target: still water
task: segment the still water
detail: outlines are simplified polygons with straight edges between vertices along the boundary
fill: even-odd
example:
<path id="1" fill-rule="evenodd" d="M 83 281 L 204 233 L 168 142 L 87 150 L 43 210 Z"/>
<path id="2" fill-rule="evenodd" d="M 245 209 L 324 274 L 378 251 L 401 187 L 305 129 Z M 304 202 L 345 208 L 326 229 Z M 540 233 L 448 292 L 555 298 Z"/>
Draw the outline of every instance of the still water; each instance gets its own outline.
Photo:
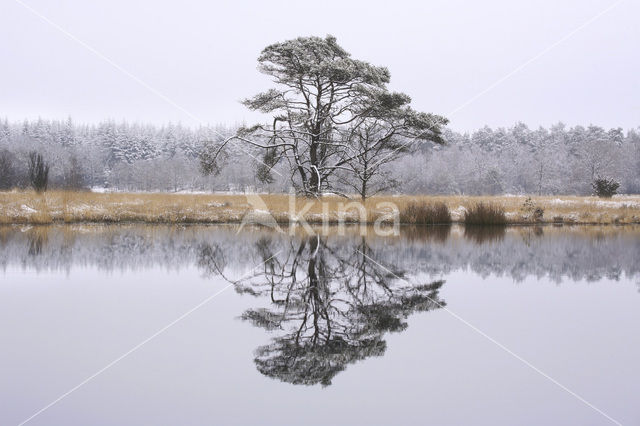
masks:
<path id="1" fill-rule="evenodd" d="M 0 227 L 0 424 L 61 425 L 362 424 L 506 425 L 575 424 L 585 425 L 640 424 L 640 227 L 570 227 L 465 229 L 461 227 L 405 228 L 399 237 L 360 236 L 359 230 L 316 236 L 220 226 L 203 227 L 117 226 Z"/>

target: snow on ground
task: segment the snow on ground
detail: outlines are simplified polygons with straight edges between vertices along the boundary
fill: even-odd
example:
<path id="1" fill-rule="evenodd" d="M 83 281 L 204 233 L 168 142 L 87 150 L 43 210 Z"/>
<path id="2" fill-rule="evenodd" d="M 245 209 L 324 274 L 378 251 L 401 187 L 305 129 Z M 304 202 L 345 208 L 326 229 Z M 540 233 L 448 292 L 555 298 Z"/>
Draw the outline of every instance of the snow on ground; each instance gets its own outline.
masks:
<path id="1" fill-rule="evenodd" d="M 466 214 L 467 210 L 464 206 L 458 206 L 457 208 L 453 209 L 450 211 L 452 220 L 457 221 L 462 220 Z"/>
<path id="2" fill-rule="evenodd" d="M 607 208 L 640 208 L 640 202 L 636 201 L 638 197 L 634 198 L 627 196 L 606 200 L 589 199 L 577 200 L 564 200 L 557 198 L 548 201 L 548 203 L 554 205 L 575 206 L 589 204 Z"/>
<path id="3" fill-rule="evenodd" d="M 253 194 L 266 195 L 271 193 L 265 192 L 257 191 L 252 188 L 247 188 L 243 190 L 215 191 L 189 190 L 168 191 L 154 190 L 126 190 L 122 189 L 101 187 L 96 186 L 90 188 L 90 191 L 94 193 L 120 193 L 143 194 L 175 194 L 198 195 L 240 195 Z"/>
<path id="4" fill-rule="evenodd" d="M 550 200 L 547 202 L 550 204 L 564 205 L 568 205 L 575 204 L 575 201 L 569 200 L 564 200 L 557 198 L 556 199 Z"/>
<path id="5" fill-rule="evenodd" d="M 71 206 L 69 209 L 73 211 L 73 213 L 83 213 L 87 211 L 96 211 L 98 206 L 94 206 L 87 204 L 81 204 L 79 205 Z"/>
<path id="6" fill-rule="evenodd" d="M 28 206 L 23 204 L 22 206 L 21 204 L 21 210 L 27 213 L 35 213 L 38 211 Z"/>
<path id="7" fill-rule="evenodd" d="M 612 201 L 605 201 L 601 200 L 593 201 L 589 200 L 589 202 L 602 207 L 619 208 L 640 208 L 640 203 L 638 202 L 620 200 Z"/>
<path id="8" fill-rule="evenodd" d="M 219 202 L 212 202 L 205 205 L 208 207 L 218 208 L 221 207 L 228 207 L 230 204 L 226 202 L 223 203 Z"/>

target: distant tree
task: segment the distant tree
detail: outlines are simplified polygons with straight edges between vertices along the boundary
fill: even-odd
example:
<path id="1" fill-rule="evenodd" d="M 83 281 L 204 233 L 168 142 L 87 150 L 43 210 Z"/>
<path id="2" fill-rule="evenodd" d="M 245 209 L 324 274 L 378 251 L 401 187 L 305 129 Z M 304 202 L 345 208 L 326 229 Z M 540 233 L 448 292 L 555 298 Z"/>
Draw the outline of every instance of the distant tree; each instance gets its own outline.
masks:
<path id="1" fill-rule="evenodd" d="M 578 149 L 578 157 L 584 168 L 584 172 L 587 178 L 587 182 L 595 182 L 598 177 L 602 175 L 612 173 L 616 165 L 617 144 L 609 138 L 609 134 L 601 128 L 597 126 L 589 126 L 585 136 L 587 140 L 583 140 Z"/>
<path id="2" fill-rule="evenodd" d="M 595 195 L 605 198 L 609 198 L 616 194 L 620 184 L 616 181 L 612 179 L 599 177 L 594 180 L 592 185 Z"/>
<path id="3" fill-rule="evenodd" d="M 442 117 L 429 114 L 418 114 L 408 109 L 409 98 L 405 95 L 391 92 L 386 88 L 391 78 L 388 69 L 350 58 L 349 53 L 337 44 L 334 36 L 322 37 L 303 37 L 267 46 L 258 58 L 260 71 L 273 79 L 278 86 L 244 101 L 248 108 L 273 115 L 273 123 L 241 129 L 233 138 L 209 147 L 211 154 L 203 157 L 208 163 L 202 169 L 216 172 L 219 168 L 217 160 L 222 149 L 233 139 L 263 150 L 263 163 L 257 171 L 262 180 L 268 181 L 271 170 L 282 161 L 288 166 L 293 185 L 306 195 L 319 196 L 322 192 L 336 190 L 331 180 L 338 170 L 353 170 L 350 166 L 362 153 L 353 147 L 351 136 L 359 124 L 367 126 L 370 119 L 389 119 L 388 127 L 403 120 L 395 115 L 401 112 L 409 115 L 403 124 L 424 130 L 422 138 L 439 134 L 440 128 L 447 121 Z"/>
<path id="4" fill-rule="evenodd" d="M 561 151 L 558 145 L 559 141 L 556 134 L 551 134 L 545 129 L 541 128 L 531 134 L 528 143 L 530 147 L 530 151 L 527 157 L 529 159 L 531 168 L 533 185 L 537 194 L 541 195 L 544 193 L 553 192 L 555 176 L 557 169 L 557 160 Z"/>
<path id="5" fill-rule="evenodd" d="M 16 156 L 9 151 L 5 149 L 6 150 L 0 150 L 0 189 L 10 189 L 18 184 L 18 174 L 15 166 L 16 160 Z"/>
<path id="6" fill-rule="evenodd" d="M 445 118 L 417 112 L 408 106 L 411 100 L 406 94 L 391 93 L 385 96 L 379 96 L 374 100 L 375 104 L 367 107 L 368 112 L 354 121 L 344 132 L 342 140 L 350 148 L 343 153 L 344 162 L 340 167 L 348 171 L 344 182 L 359 194 L 362 200 L 372 195 L 392 189 L 401 183 L 393 177 L 388 165 L 402 156 L 415 150 L 419 143 L 427 141 L 443 144 L 444 140 L 441 135 L 441 125 L 448 123 Z"/>
<path id="7" fill-rule="evenodd" d="M 58 140 L 59 138 L 59 143 L 65 147 L 73 147 L 76 143 L 75 131 L 75 127 L 72 118 L 68 117 L 67 121 L 64 124 L 59 132 Z"/>
<path id="8" fill-rule="evenodd" d="M 68 189 L 81 189 L 85 187 L 85 178 L 82 171 L 82 167 L 76 156 L 72 155 L 69 159 L 68 165 L 67 165 L 64 177 L 64 187 Z"/>
<path id="9" fill-rule="evenodd" d="M 624 182 L 623 189 L 625 193 L 640 193 L 640 132 L 632 130 L 628 132 L 628 133 L 622 148 L 622 154 L 623 164 L 620 168 L 622 180 Z"/>
<path id="10" fill-rule="evenodd" d="M 41 154 L 34 151 L 29 153 L 29 163 L 28 167 L 30 184 L 38 193 L 46 191 L 48 183 L 49 173 L 49 165 L 43 158 Z"/>
<path id="11" fill-rule="evenodd" d="M 10 142 L 11 136 L 11 127 L 9 123 L 7 118 L 3 119 L 5 120 L 0 120 L 0 143 L 3 144 L 7 144 Z"/>

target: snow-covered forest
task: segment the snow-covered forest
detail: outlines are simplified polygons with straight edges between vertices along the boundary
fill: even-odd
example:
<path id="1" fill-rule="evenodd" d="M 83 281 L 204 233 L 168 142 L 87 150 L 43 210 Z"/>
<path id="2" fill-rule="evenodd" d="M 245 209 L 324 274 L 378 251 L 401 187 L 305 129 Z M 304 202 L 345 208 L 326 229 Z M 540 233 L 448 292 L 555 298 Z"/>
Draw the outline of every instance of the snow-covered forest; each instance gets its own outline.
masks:
<path id="1" fill-rule="evenodd" d="M 250 190 L 276 192 L 287 191 L 290 185 L 288 173 L 274 174 L 275 180 L 265 185 L 255 175 L 261 153 L 245 146 L 230 146 L 225 156 L 220 173 L 212 176 L 204 175 L 200 169 L 200 155 L 208 141 L 218 141 L 233 134 L 237 129 L 226 126 L 191 128 L 176 124 L 160 126 L 105 121 L 95 125 L 77 124 L 71 119 L 64 121 L 37 120 L 14 123 L 0 119 L 0 189 L 27 186 L 27 165 L 29 152 L 38 151 L 51 166 L 49 188 L 103 188 L 126 191 L 237 191 Z M 559 123 L 549 128 L 530 129 L 525 124 L 517 123 L 513 127 L 493 129 L 485 127 L 469 134 L 446 129 L 443 134 L 446 142 L 443 146 L 426 143 L 389 164 L 385 177 L 399 183 L 393 191 L 402 193 L 451 194 L 590 194 L 592 181 L 600 175 L 619 180 L 621 193 L 640 193 L 640 128 L 627 131 L 590 126 L 569 127 Z"/>

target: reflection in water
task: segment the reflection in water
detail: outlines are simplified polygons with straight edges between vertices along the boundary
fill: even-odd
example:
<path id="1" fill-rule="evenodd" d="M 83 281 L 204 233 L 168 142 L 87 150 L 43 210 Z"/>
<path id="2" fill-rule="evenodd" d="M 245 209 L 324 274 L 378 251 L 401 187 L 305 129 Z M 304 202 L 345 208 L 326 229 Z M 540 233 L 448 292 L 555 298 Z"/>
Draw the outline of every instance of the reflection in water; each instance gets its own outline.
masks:
<path id="1" fill-rule="evenodd" d="M 43 245 L 46 240 L 46 233 L 34 231 L 28 234 L 28 238 L 29 244 L 28 252 L 29 256 L 37 256 L 41 254 Z"/>
<path id="2" fill-rule="evenodd" d="M 482 329 L 547 372 L 553 373 L 625 424 L 635 424 L 639 347 L 636 338 L 640 316 L 636 283 L 640 276 L 640 227 L 509 227 L 484 233 L 462 227 L 403 227 L 401 237 L 361 236 L 358 228 L 311 237 L 300 233 L 294 236 L 246 226 L 239 234 L 234 226 L 58 226 L 46 227 L 0 227 L 0 312 L 4 319 L 0 334 L 3 343 L 0 424 L 18 424 L 81 379 L 152 338 L 152 343 L 77 400 L 46 412 L 40 419 L 48 424 L 68 424 L 70 418 L 81 424 L 175 424 L 211 422 L 224 424 L 303 423 L 422 424 L 426 413 L 433 424 L 553 424 L 559 418 L 575 419 L 581 425 L 600 421 L 597 413 L 558 395 L 549 381 L 532 377 L 529 370 L 444 312 L 448 309 Z M 157 334 L 222 292 L 221 296 L 166 335 Z"/>
<path id="3" fill-rule="evenodd" d="M 448 225 L 422 226 L 409 225 L 401 227 L 401 237 L 407 241 L 444 243 L 450 237 L 452 226 Z"/>
<path id="4" fill-rule="evenodd" d="M 262 273 L 235 283 L 238 292 L 265 297 L 271 301 L 270 307 L 250 309 L 242 313 L 242 319 L 266 330 L 277 330 L 277 336 L 268 344 L 257 348 L 255 362 L 261 374 L 294 384 L 315 384 L 330 385 L 332 378 L 350 364 L 368 357 L 383 355 L 387 345 L 383 339 L 384 333 L 403 331 L 407 326 L 405 320 L 411 313 L 430 310 L 443 306 L 444 302 L 438 298 L 438 289 L 443 285 L 442 281 L 412 286 L 397 277 L 404 273 L 396 267 L 383 267 L 363 237 L 356 247 L 344 247 L 316 236 L 292 242 L 283 253 L 269 238 L 262 238 L 255 244 L 264 262 Z M 212 251 L 208 246 L 202 250 L 208 253 Z"/>
<path id="5" fill-rule="evenodd" d="M 405 331 L 409 315 L 445 306 L 439 292 L 444 283 L 439 277 L 452 271 L 467 270 L 484 277 L 506 275 L 519 282 L 531 275 L 560 282 L 564 279 L 596 281 L 605 277 L 615 280 L 640 276 L 640 227 L 574 227 L 570 228 L 540 227 L 405 227 L 400 237 L 360 236 L 356 231 L 347 235 L 293 236 L 262 229 L 251 229 L 238 233 L 234 226 L 99 226 L 0 227 L 0 266 L 4 269 L 17 266 L 38 271 L 92 267 L 107 271 L 152 268 L 178 269 L 196 266 L 204 276 L 219 276 L 233 283 L 237 292 L 255 297 L 255 306 L 240 314 L 241 319 L 273 334 L 270 341 L 256 350 L 255 365 L 262 374 L 291 384 L 330 385 L 335 376 L 356 361 L 383 355 L 386 349 L 385 333 Z M 238 282 L 229 279 L 258 264 L 261 271 Z"/>
<path id="6" fill-rule="evenodd" d="M 223 274 L 226 264 L 223 250 L 219 246 L 204 243 L 200 244 L 197 259 L 197 266 L 207 275 Z"/>
<path id="7" fill-rule="evenodd" d="M 464 235 L 467 239 L 476 243 L 477 244 L 481 244 L 489 242 L 498 242 L 505 238 L 506 232 L 506 227 L 497 225 L 495 226 L 475 226 L 465 226 L 464 231 Z"/>
<path id="8" fill-rule="evenodd" d="M 435 277 L 457 270 L 467 269 L 485 277 L 491 274 L 509 276 L 518 282 L 531 275 L 559 282 L 566 278 L 573 280 L 597 280 L 605 277 L 615 279 L 623 274 L 628 277 L 640 276 L 640 227 L 499 227 L 485 228 L 479 227 L 403 227 L 400 237 L 383 238 L 369 235 L 366 242 L 380 259 L 402 270 L 413 269 Z M 286 249 L 295 238 L 265 230 L 250 230 L 236 234 L 236 228 L 227 226 L 188 226 L 182 227 L 126 225 L 115 226 L 95 225 L 62 225 L 34 227 L 0 226 L 0 270 L 14 265 L 39 271 L 56 270 L 70 271 L 74 266 L 92 267 L 102 270 L 134 270 L 160 267 L 176 271 L 194 265 L 202 267 L 208 263 L 201 256 L 212 256 L 217 259 L 216 270 L 231 269 L 240 271 L 258 263 L 261 255 L 258 241 L 263 238 L 270 239 L 272 248 Z M 355 232 L 344 236 L 330 235 L 323 238 L 337 246 L 355 248 L 361 242 Z M 217 253 L 202 252 L 202 246 L 216 247 Z"/>

